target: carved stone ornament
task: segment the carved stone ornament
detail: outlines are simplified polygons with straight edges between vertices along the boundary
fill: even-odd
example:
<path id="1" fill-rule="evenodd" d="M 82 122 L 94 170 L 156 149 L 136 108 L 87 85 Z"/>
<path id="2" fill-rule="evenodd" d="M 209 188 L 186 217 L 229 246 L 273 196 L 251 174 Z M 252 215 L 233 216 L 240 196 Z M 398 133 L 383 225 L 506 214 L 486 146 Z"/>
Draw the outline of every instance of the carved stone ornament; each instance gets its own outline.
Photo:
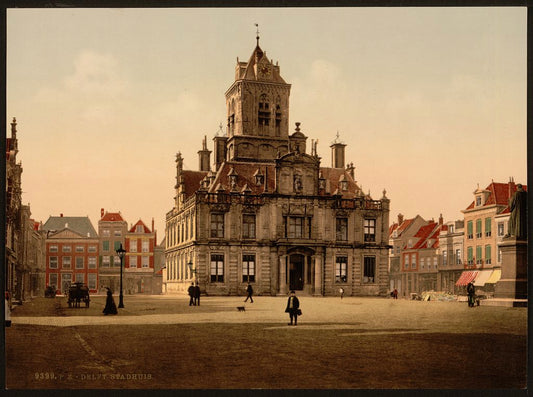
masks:
<path id="1" fill-rule="evenodd" d="M 214 204 L 210 204 L 210 207 L 211 211 L 218 212 L 228 212 L 230 208 L 229 204 L 212 203 Z"/>

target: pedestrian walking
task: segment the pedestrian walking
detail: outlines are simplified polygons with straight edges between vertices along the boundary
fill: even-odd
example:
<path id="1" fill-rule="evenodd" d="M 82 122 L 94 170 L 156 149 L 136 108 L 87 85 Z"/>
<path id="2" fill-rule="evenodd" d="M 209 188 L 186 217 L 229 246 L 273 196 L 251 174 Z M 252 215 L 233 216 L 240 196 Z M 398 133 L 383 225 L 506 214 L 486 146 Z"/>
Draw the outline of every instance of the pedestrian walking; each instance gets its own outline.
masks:
<path id="1" fill-rule="evenodd" d="M 290 323 L 287 325 L 293 325 L 293 321 L 295 326 L 297 325 L 297 320 L 299 314 L 300 316 L 302 313 L 298 306 L 300 305 L 299 300 L 295 295 L 295 291 L 291 289 L 290 294 L 290 295 L 288 299 L 287 306 L 285 310 L 286 313 L 289 313 L 290 319 Z"/>
<path id="2" fill-rule="evenodd" d="M 114 299 L 112 295 L 112 291 L 108 288 L 107 289 L 107 293 L 106 304 L 103 310 L 104 315 L 113 314 L 111 315 L 116 315 L 118 312 Z"/>
<path id="3" fill-rule="evenodd" d="M 253 289 L 249 282 L 246 288 L 247 296 L 244 302 L 248 302 L 247 301 L 249 298 L 252 304 L 253 303 L 253 299 L 252 297 L 253 293 Z"/>
<path id="4" fill-rule="evenodd" d="M 201 293 L 200 288 L 197 282 L 194 288 L 194 301 L 195 305 L 201 306 L 200 305 L 200 297 Z"/>
<path id="5" fill-rule="evenodd" d="M 5 295 L 5 327 L 11 327 L 11 313 L 9 301 L 9 294 L 6 290 Z"/>
<path id="6" fill-rule="evenodd" d="M 344 289 L 341 287 L 339 290 L 340 298 L 343 299 L 344 293 Z"/>
<path id="7" fill-rule="evenodd" d="M 194 283 L 192 283 L 190 287 L 189 285 L 188 291 L 188 295 L 190 296 L 189 306 L 194 305 L 195 305 L 195 290 Z"/>
<path id="8" fill-rule="evenodd" d="M 397 289 L 394 289 L 393 292 L 393 299 L 398 299 L 398 293 Z"/>
<path id="9" fill-rule="evenodd" d="M 468 284 L 466 290 L 467 290 L 468 300 L 468 306 L 470 307 L 474 307 L 475 305 L 475 287 L 473 283 L 471 282 L 469 283 Z"/>

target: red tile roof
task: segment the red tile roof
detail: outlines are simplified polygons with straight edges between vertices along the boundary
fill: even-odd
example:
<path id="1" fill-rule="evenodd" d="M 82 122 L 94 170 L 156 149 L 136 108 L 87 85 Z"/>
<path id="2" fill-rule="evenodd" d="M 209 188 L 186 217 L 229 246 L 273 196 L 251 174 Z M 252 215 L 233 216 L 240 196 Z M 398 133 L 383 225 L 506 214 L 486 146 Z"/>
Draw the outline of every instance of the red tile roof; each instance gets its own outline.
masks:
<path id="1" fill-rule="evenodd" d="M 120 213 L 114 213 L 106 212 L 102 218 L 101 217 L 101 221 L 124 221 Z"/>
<path id="2" fill-rule="evenodd" d="M 493 182 L 487 186 L 485 190 L 489 190 L 489 195 L 484 205 L 485 206 L 494 205 L 494 204 L 507 207 L 509 199 L 517 190 L 515 182 L 501 183 Z M 473 209 L 475 206 L 475 201 L 472 201 L 466 210 Z M 527 185 L 523 185 L 523 189 L 527 192 Z"/>
<path id="3" fill-rule="evenodd" d="M 403 221 L 399 226 L 398 223 L 393 223 L 389 228 L 389 235 L 392 236 L 392 234 L 397 228 L 397 232 L 398 236 L 410 225 L 413 223 L 414 219 L 415 218 L 410 219 L 407 219 Z"/>
<path id="4" fill-rule="evenodd" d="M 227 193 L 231 192 L 231 188 L 228 176 L 232 169 L 238 175 L 237 180 L 236 191 L 241 192 L 246 187 L 250 189 L 250 194 L 257 195 L 264 193 L 265 189 L 264 185 L 257 185 L 255 176 L 258 171 L 264 176 L 267 183 L 267 192 L 274 192 L 275 188 L 275 164 L 271 163 L 231 162 L 224 162 L 218 171 L 214 181 L 209 188 L 209 192 L 213 193 L 221 188 Z M 349 173 L 345 169 L 337 168 L 320 167 L 321 176 L 329 182 L 329 192 L 320 193 L 324 195 L 332 195 L 339 187 L 339 180 L 343 175 L 348 184 L 346 191 L 338 190 L 341 194 L 342 198 L 355 198 L 358 190 L 360 189 Z M 197 190 L 200 186 L 201 178 L 198 182 L 194 182 Z M 186 180 L 186 188 L 188 193 L 190 188 Z M 204 176 L 208 173 L 203 172 Z"/>
<path id="5" fill-rule="evenodd" d="M 438 223 L 432 222 L 428 223 L 428 224 L 421 227 L 420 228 L 414 236 L 415 237 L 419 238 L 418 242 L 414 245 L 412 249 L 428 248 L 425 246 L 427 243 L 427 239 L 428 239 L 430 235 L 432 235 L 437 224 Z"/>
<path id="6" fill-rule="evenodd" d="M 203 179 L 208 173 L 204 171 L 195 171 L 183 170 L 182 173 L 184 182 L 186 198 L 192 196 L 200 188 L 200 184 Z"/>
<path id="7" fill-rule="evenodd" d="M 153 232 L 144 224 L 142 220 L 139 219 L 129 230 L 130 233 L 135 233 L 137 225 L 142 225 L 143 227 L 143 233 L 149 234 Z"/>

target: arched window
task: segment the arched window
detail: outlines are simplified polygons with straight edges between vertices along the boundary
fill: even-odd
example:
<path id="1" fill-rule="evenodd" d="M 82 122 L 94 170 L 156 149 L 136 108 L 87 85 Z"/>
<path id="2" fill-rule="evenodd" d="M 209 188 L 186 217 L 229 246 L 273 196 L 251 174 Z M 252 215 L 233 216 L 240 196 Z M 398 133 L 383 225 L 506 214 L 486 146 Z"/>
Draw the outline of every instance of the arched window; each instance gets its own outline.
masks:
<path id="1" fill-rule="evenodd" d="M 259 101 L 258 116 L 258 121 L 259 127 L 265 126 L 269 126 L 270 116 L 270 107 L 268 102 L 268 98 L 266 94 L 262 94 L 260 97 Z"/>
<path id="2" fill-rule="evenodd" d="M 280 136 L 282 114 L 280 104 L 276 105 L 275 120 L 275 130 L 276 136 Z"/>
<path id="3" fill-rule="evenodd" d="M 233 98 L 231 101 L 231 103 L 229 108 L 228 123 L 228 129 L 230 136 L 233 135 L 234 131 L 235 121 L 235 103 Z"/>

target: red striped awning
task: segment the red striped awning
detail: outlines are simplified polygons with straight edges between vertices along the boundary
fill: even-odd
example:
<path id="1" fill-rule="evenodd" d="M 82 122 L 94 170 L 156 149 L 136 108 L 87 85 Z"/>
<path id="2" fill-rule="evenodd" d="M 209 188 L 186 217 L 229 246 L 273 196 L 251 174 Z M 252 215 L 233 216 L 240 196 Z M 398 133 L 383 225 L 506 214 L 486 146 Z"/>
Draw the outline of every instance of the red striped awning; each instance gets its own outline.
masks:
<path id="1" fill-rule="evenodd" d="M 476 277 L 478 273 L 478 271 L 463 271 L 463 272 L 457 281 L 455 285 L 458 286 L 465 286 L 469 283 L 473 281 Z"/>

